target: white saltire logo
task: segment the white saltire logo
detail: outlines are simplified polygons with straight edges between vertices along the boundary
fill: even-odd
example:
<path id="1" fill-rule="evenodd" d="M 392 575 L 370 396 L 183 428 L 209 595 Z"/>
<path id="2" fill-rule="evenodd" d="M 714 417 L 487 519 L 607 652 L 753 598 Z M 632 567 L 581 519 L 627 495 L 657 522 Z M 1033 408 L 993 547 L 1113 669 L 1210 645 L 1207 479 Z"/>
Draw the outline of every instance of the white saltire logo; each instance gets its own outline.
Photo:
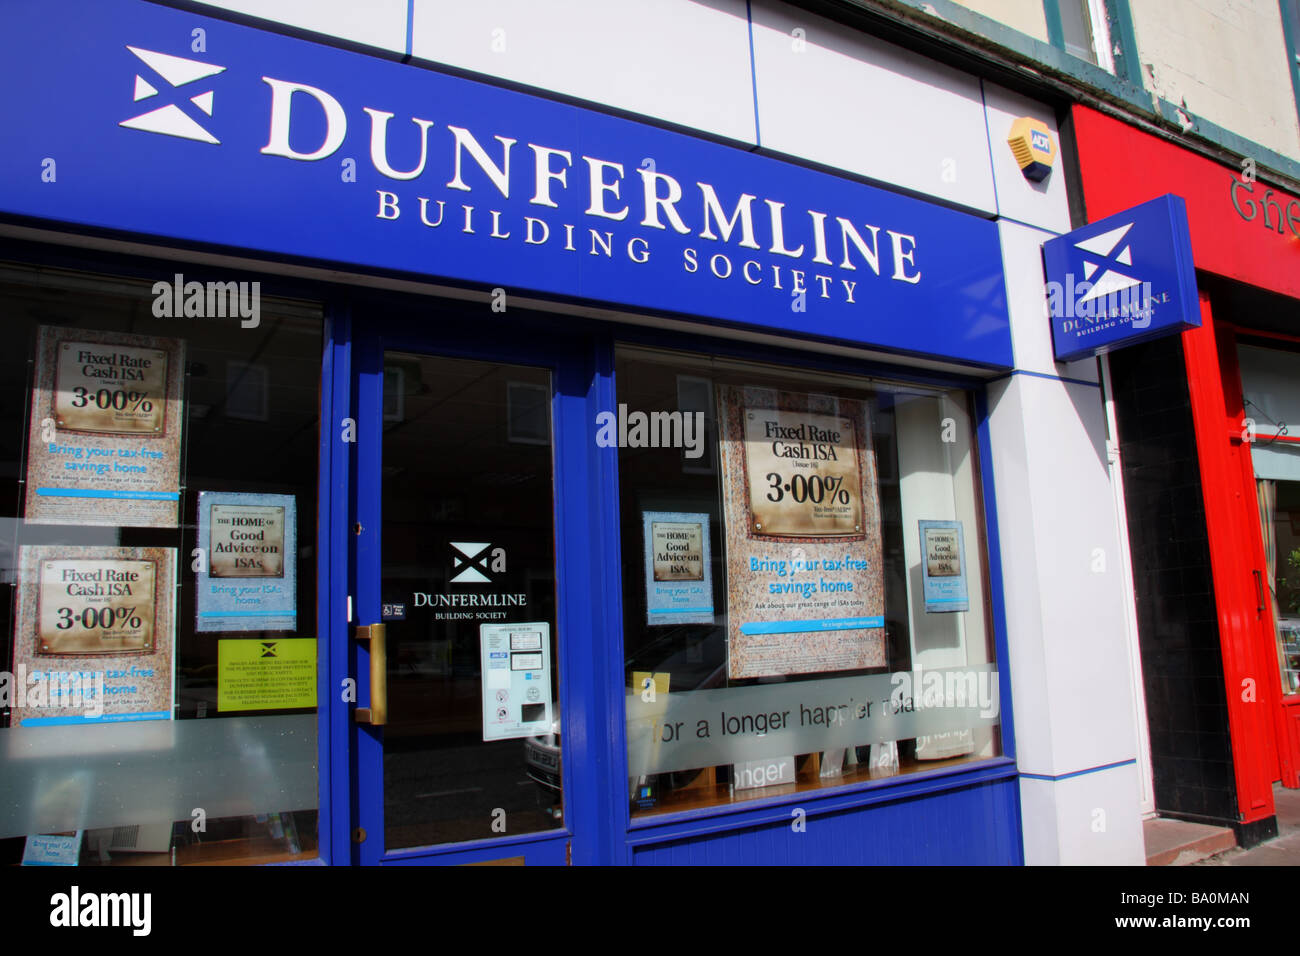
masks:
<path id="1" fill-rule="evenodd" d="M 120 126 L 214 144 L 221 142 L 175 102 L 120 122 Z M 190 59 L 129 46 L 126 48 L 145 64 L 155 74 L 172 87 L 182 87 L 201 79 L 223 72 L 227 68 Z M 141 74 L 136 74 L 133 99 L 137 102 L 159 95 L 159 90 Z M 214 93 L 210 89 L 189 97 L 189 101 L 206 115 L 212 116 Z"/>
<path id="2" fill-rule="evenodd" d="M 453 551 L 452 560 L 452 570 L 458 572 L 450 579 L 451 583 L 490 583 L 491 579 L 485 572 L 492 570 L 489 564 L 489 560 L 495 552 L 489 552 L 490 543 L 482 542 L 450 542 Z"/>
<path id="3" fill-rule="evenodd" d="M 1076 247 L 1103 259 L 1105 269 L 1080 302 L 1085 302 L 1115 293 L 1121 290 L 1140 284 L 1141 280 L 1120 271 L 1119 266 L 1131 268 L 1133 264 L 1132 259 L 1131 244 L 1125 243 L 1118 253 L 1112 257 L 1112 253 L 1122 243 L 1133 226 L 1132 222 L 1076 243 Z M 1090 280 L 1103 264 L 1092 261 L 1085 257 L 1083 262 L 1085 280 Z"/>

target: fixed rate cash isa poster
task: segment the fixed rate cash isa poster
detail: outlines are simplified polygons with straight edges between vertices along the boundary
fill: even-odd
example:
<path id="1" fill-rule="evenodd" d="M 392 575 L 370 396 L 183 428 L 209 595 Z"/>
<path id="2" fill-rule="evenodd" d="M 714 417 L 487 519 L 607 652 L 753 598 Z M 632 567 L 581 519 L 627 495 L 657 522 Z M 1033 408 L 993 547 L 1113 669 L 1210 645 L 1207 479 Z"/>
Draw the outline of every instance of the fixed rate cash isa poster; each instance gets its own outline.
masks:
<path id="1" fill-rule="evenodd" d="M 297 626 L 296 535 L 296 503 L 293 495 L 220 492 L 200 492 L 198 509 L 200 565 L 196 570 L 196 631 L 201 632 L 270 631 L 294 630 Z"/>
<path id="2" fill-rule="evenodd" d="M 182 418 L 181 384 L 185 349 L 182 340 L 44 326 L 39 329 L 29 428 L 25 512 L 28 523 L 173 528 L 177 526 Z"/>
<path id="3" fill-rule="evenodd" d="M 876 471 L 867 406 L 859 400 L 757 387 L 718 386 L 728 568 L 728 669 L 731 679 L 885 667 L 882 545 Z"/>
<path id="4" fill-rule="evenodd" d="M 23 727 L 172 719 L 174 644 L 175 549 L 165 548 L 26 546 L 20 548 L 13 662 L 13 724 Z"/>

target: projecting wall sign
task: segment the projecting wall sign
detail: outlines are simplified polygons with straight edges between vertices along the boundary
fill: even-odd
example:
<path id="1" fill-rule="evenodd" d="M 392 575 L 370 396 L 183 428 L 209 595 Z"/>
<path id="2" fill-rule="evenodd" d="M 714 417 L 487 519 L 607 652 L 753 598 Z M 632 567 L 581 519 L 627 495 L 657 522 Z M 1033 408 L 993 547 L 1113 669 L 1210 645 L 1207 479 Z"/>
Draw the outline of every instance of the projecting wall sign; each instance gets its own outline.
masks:
<path id="1" fill-rule="evenodd" d="M 630 309 L 688 313 L 710 319 L 1000 367 L 1013 364 L 997 227 L 983 219 L 759 155 L 552 101 L 167 8 L 118 0 L 76 0 L 51 19 L 45 3 L 12 0 L 0 44 L 0 77 L 15 90 L 41 75 L 42 95 L 13 99 L 4 118 L 11 148 L 0 154 L 1 212 L 487 285 L 601 301 Z M 44 156 L 64 165 L 55 187 L 38 175 Z M 192 54 L 187 39 L 200 23 L 207 32 L 207 54 Z M 55 62 L 76 62 L 77 70 L 48 70 Z"/>
<path id="2" fill-rule="evenodd" d="M 1071 361 L 1200 325 L 1199 305 L 1185 203 L 1181 197 L 1169 194 L 1100 220 L 1044 243 L 1048 303 L 1052 319 L 1056 361 Z"/>

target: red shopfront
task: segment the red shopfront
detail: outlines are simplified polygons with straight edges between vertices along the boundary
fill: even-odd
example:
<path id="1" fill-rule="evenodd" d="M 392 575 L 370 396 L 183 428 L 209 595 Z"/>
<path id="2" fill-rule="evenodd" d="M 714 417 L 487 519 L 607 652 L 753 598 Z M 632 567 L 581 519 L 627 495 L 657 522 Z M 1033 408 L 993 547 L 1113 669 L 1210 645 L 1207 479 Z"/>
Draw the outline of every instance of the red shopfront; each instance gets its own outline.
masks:
<path id="1" fill-rule="evenodd" d="M 1245 846 L 1276 834 L 1272 784 L 1300 787 L 1300 429 L 1300 197 L 1256 178 L 1253 163 L 1234 169 L 1088 108 L 1075 106 L 1073 116 L 1086 216 L 1090 222 L 1169 192 L 1186 200 L 1200 299 L 1203 326 L 1170 339 L 1114 353 L 1110 358 L 1126 494 L 1157 810 L 1164 815 L 1232 825 Z"/>

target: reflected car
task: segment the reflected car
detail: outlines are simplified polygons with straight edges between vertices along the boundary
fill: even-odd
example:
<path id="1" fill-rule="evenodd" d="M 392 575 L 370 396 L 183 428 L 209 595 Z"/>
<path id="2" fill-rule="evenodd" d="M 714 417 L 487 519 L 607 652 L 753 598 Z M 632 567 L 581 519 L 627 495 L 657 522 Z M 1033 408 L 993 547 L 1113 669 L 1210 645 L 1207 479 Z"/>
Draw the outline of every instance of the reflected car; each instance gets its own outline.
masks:
<path id="1" fill-rule="evenodd" d="M 640 671 L 670 674 L 670 691 L 698 690 L 724 686 L 726 677 L 725 628 L 715 627 L 702 639 L 691 642 L 692 632 L 698 633 L 698 628 L 675 627 L 665 629 L 664 633 L 639 649 L 638 653 L 625 661 L 625 674 Z M 526 738 L 524 752 L 526 774 L 539 786 L 538 799 L 556 821 L 562 819 L 562 773 L 560 720 L 557 715 L 548 734 Z M 630 781 L 633 802 L 641 809 L 655 805 L 660 787 L 671 790 L 686 786 L 702 771 L 696 770 L 654 775 Z"/>
<path id="2" fill-rule="evenodd" d="M 525 742 L 525 764 L 527 776 L 539 786 L 538 801 L 555 820 L 562 820 L 560 733 L 560 723 L 558 717 L 552 722 L 551 733 L 527 738 Z"/>

